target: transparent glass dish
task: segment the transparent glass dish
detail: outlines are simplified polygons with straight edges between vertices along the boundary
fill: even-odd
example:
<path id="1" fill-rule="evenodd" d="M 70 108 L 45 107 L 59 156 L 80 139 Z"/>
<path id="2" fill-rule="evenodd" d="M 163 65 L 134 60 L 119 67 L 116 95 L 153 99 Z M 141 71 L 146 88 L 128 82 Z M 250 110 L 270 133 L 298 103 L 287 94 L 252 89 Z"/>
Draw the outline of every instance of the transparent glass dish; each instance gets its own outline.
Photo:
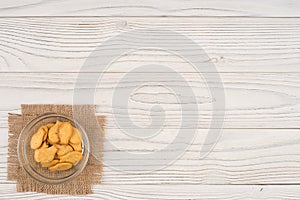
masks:
<path id="1" fill-rule="evenodd" d="M 64 183 L 73 179 L 79 175 L 82 172 L 86 165 L 89 157 L 90 147 L 88 137 L 86 132 L 79 123 L 65 116 L 59 114 L 53 113 L 47 113 L 32 120 L 24 127 L 19 136 L 17 150 L 19 162 L 21 166 L 28 175 L 32 178 L 42 183 L 49 184 L 59 184 Z M 36 162 L 34 159 L 34 151 L 30 147 L 30 141 L 32 136 L 40 127 L 49 123 L 55 123 L 57 119 L 63 122 L 70 122 L 72 125 L 80 130 L 82 134 L 82 152 L 83 158 L 70 169 L 65 171 L 56 171 L 52 172 L 47 169 L 49 168 L 42 168 L 40 163 Z"/>

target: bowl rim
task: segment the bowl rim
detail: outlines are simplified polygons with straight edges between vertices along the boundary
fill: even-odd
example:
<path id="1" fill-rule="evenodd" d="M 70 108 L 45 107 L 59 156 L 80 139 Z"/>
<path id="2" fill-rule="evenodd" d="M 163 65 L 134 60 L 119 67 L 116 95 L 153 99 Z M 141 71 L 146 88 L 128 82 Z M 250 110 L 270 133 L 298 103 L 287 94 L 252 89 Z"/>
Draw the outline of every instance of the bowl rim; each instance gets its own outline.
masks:
<path id="1" fill-rule="evenodd" d="M 19 163 L 21 167 L 30 177 L 39 182 L 46 184 L 61 184 L 69 181 L 75 178 L 83 171 L 86 166 L 89 159 L 90 147 L 89 139 L 86 131 L 77 120 L 73 119 L 65 115 L 53 112 L 47 112 L 45 113 L 40 115 L 34 118 L 28 122 L 26 124 L 22 129 L 18 138 L 17 149 L 17 155 Z M 30 173 L 26 166 L 25 166 L 24 160 L 22 157 L 21 153 L 22 151 L 26 159 L 25 161 L 28 161 L 27 156 L 23 151 L 26 147 L 25 146 L 25 141 L 21 148 L 21 139 L 22 137 L 26 137 L 26 130 L 35 126 L 38 122 L 42 120 L 50 117 L 54 117 L 63 118 L 71 122 L 75 125 L 76 128 L 79 128 L 82 133 L 84 140 L 82 143 L 83 147 L 83 152 L 81 153 L 85 156 L 84 157 L 80 162 L 82 166 L 73 173 L 63 178 L 52 179 L 43 176 L 31 167 L 36 176 Z"/>

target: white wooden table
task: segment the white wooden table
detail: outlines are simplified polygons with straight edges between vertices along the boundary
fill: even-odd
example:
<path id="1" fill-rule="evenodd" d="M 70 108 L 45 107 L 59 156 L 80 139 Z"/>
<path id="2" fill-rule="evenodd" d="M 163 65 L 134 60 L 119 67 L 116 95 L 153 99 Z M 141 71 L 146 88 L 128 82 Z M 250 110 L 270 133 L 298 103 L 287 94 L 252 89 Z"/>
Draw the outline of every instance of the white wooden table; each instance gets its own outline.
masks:
<path id="1" fill-rule="evenodd" d="M 142 28 L 165 28 L 185 35 L 203 47 L 220 74 L 224 86 L 226 113 L 222 134 L 216 146 L 206 158 L 201 160 L 197 157 L 208 129 L 211 110 L 209 100 L 200 116 L 201 121 L 194 141 L 181 157 L 171 165 L 151 173 L 126 173 L 115 170 L 108 166 L 104 166 L 103 184 L 94 187 L 94 194 L 87 197 L 59 196 L 63 199 L 83 198 L 160 199 L 300 199 L 300 137 L 299 130 L 300 113 L 300 1 L 292 0 L 279 0 L 245 1 L 241 0 L 225 1 L 221 0 L 207 1 L 156 0 L 152 1 L 88 0 L 69 1 L 3 0 L 0 4 L 0 125 L 0 199 L 57 199 L 57 196 L 33 193 L 15 193 L 15 182 L 7 182 L 7 116 L 9 112 L 20 113 L 20 104 L 40 104 L 44 103 L 63 104 L 71 104 L 73 99 L 73 90 L 79 71 L 85 60 L 95 47 L 124 31 Z M 105 75 L 103 83 L 96 91 L 97 101 L 97 113 L 108 115 L 106 138 L 118 145 L 121 151 L 130 151 L 138 153 L 150 153 L 169 143 L 181 118 L 173 111 L 181 103 L 175 103 L 167 93 L 154 94 L 151 88 L 135 95 L 137 103 L 129 110 L 132 120 L 139 125 L 149 125 L 149 107 L 155 102 L 163 106 L 168 113 L 165 134 L 146 140 L 141 141 L 125 136 L 115 123 L 112 112 L 111 93 L 115 83 L 134 66 L 158 62 L 173 67 L 192 81 L 192 88 L 202 84 L 188 68 L 185 61 L 160 51 L 145 50 L 122 56 Z M 125 82 L 123 87 L 136 87 L 136 82 Z M 118 108 L 116 115 L 124 115 L 124 108 Z M 206 99 L 205 95 L 198 93 L 197 100 Z M 153 94 L 160 97 L 153 101 Z M 184 129 L 191 129 L 187 123 Z M 110 159 L 104 153 L 104 160 Z M 167 76 L 165 73 L 157 76 Z"/>

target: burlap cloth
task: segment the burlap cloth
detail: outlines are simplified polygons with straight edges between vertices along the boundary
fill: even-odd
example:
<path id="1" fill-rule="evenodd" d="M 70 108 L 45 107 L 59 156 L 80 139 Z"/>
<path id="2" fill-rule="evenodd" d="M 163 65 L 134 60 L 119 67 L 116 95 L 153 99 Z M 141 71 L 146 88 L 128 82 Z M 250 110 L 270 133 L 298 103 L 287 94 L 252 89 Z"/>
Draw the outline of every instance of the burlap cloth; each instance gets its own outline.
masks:
<path id="1" fill-rule="evenodd" d="M 55 185 L 44 184 L 36 181 L 28 176 L 24 170 L 20 167 L 17 155 L 17 147 L 19 134 L 27 122 L 38 116 L 48 112 L 53 112 L 73 118 L 73 114 L 72 105 L 22 105 L 22 115 L 16 114 L 9 114 L 8 119 L 9 130 L 8 161 L 8 180 L 17 181 L 17 192 L 39 192 L 51 194 L 72 194 L 70 195 L 88 194 L 92 193 L 92 184 L 101 184 L 102 172 L 102 162 L 97 159 L 91 154 L 90 154 L 88 162 L 82 173 L 74 179 L 66 183 Z M 103 152 L 103 144 L 105 121 L 105 116 L 97 116 L 97 122 L 99 125 L 93 123 L 95 120 L 95 106 L 91 105 L 78 105 L 76 108 L 76 113 L 79 113 L 79 117 L 76 115 L 76 119 L 85 129 L 87 131 L 92 150 Z M 101 140 L 93 140 L 97 137 L 101 137 Z"/>

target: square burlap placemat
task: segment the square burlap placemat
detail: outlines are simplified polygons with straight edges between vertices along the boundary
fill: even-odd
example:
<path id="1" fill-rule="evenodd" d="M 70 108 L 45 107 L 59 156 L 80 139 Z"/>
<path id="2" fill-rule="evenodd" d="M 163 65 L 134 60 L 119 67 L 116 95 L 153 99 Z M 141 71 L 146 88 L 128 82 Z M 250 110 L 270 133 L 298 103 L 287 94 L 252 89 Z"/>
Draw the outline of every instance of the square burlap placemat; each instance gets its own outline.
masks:
<path id="1" fill-rule="evenodd" d="M 22 115 L 14 114 L 9 114 L 8 119 L 9 130 L 8 161 L 8 180 L 17 181 L 17 192 L 39 192 L 51 194 L 69 194 L 73 195 L 84 194 L 88 194 L 92 193 L 92 184 L 101 184 L 102 174 L 102 162 L 97 159 L 91 154 L 90 154 L 88 163 L 82 173 L 75 179 L 66 183 L 55 185 L 44 184 L 36 181 L 28 176 L 24 170 L 20 167 L 17 155 L 17 146 L 19 134 L 26 123 L 38 116 L 48 112 L 53 112 L 73 118 L 73 106 L 69 105 L 22 105 Z M 78 105 L 76 107 L 76 111 L 80 116 L 76 116 L 76 120 L 86 129 L 91 145 L 91 151 L 103 152 L 103 143 L 105 123 L 105 116 L 98 116 L 95 123 L 95 113 L 96 107 L 93 105 Z"/>

